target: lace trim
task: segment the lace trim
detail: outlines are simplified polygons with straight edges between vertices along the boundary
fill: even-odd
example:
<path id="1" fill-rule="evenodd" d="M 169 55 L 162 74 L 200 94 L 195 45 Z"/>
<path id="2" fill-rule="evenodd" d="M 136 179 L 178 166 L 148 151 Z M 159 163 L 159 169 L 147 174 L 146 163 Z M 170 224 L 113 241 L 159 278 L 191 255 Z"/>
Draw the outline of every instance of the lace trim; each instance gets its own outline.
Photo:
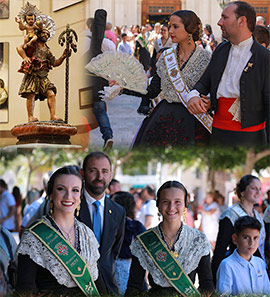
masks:
<path id="1" fill-rule="evenodd" d="M 223 212 L 219 219 L 221 220 L 225 218 L 226 217 L 230 220 L 233 226 L 234 226 L 235 222 L 239 217 L 245 216 L 248 214 L 240 207 L 239 202 L 233 205 Z M 259 220 L 262 226 L 260 233 L 263 240 L 264 242 L 265 237 L 266 237 L 264 225 L 264 222 L 262 218 L 259 213 L 255 210 L 254 209 L 254 213 L 257 220 Z"/>
<path id="2" fill-rule="evenodd" d="M 264 213 L 264 214 L 263 218 L 266 223 L 270 223 L 270 206 L 269 204 Z"/>
<path id="3" fill-rule="evenodd" d="M 196 48 L 193 54 L 188 61 L 185 67 L 181 71 L 184 79 L 190 91 L 193 88 L 200 78 L 205 70 L 209 62 L 210 62 L 211 54 L 205 50 L 198 46 Z M 173 87 L 172 87 L 170 79 L 167 74 L 166 69 L 165 63 L 162 55 L 157 64 L 157 73 L 161 79 L 161 88 L 166 96 L 165 101 L 166 99 L 169 103 L 174 102 L 180 102 L 177 94 Z"/>
<path id="4" fill-rule="evenodd" d="M 205 235 L 201 232 L 195 229 L 189 227 L 183 224 L 183 229 L 180 234 L 179 238 L 175 243 L 174 248 L 178 255 L 176 259 L 186 273 L 188 274 L 197 268 L 201 258 L 209 254 L 211 249 L 211 246 Z M 156 284 L 163 287 L 171 287 L 170 283 L 166 279 L 160 271 L 155 265 L 150 257 L 140 243 L 138 239 L 135 239 L 131 246 L 131 250 L 132 254 L 138 258 L 141 265 L 145 270 L 148 270 Z M 158 236 L 162 236 L 158 226 L 152 229 L 160 235 Z"/>
<path id="5" fill-rule="evenodd" d="M 55 277 L 59 284 L 63 285 L 69 288 L 76 287 L 77 285 L 64 267 L 49 251 L 35 236 L 26 230 L 23 234 L 22 238 L 17 251 L 17 254 L 29 255 L 32 260 L 39 265 L 46 269 L 50 271 L 53 276 Z M 99 258 L 99 254 L 98 249 L 99 245 L 92 231 L 85 225 L 77 220 L 77 225 L 79 229 L 80 243 L 81 251 L 80 255 L 86 262 L 93 279 L 95 281 L 98 277 L 98 271 L 97 262 Z M 50 221 L 44 217 L 43 218 L 45 222 L 51 225 Z"/>
<path id="6" fill-rule="evenodd" d="M 241 122 L 241 111 L 240 102 L 240 98 L 238 97 L 231 106 L 228 111 L 229 112 L 233 115 L 233 119 L 232 120 L 236 121 Z"/>

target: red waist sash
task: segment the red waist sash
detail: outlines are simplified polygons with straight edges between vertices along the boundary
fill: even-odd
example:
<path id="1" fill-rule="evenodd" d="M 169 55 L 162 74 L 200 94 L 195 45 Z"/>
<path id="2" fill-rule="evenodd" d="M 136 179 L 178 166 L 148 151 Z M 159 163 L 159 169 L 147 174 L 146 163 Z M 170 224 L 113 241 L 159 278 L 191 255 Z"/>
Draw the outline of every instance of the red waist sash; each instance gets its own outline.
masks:
<path id="1" fill-rule="evenodd" d="M 234 131 L 247 132 L 255 132 L 261 130 L 265 128 L 265 122 L 262 123 L 257 125 L 242 129 L 241 127 L 241 123 L 239 121 L 231 120 L 233 119 L 233 115 L 228 111 L 229 109 L 236 99 L 237 98 L 227 98 L 221 97 L 219 98 L 218 99 L 218 106 L 216 114 L 213 117 L 213 122 L 212 126 L 219 129 L 226 130 Z"/>

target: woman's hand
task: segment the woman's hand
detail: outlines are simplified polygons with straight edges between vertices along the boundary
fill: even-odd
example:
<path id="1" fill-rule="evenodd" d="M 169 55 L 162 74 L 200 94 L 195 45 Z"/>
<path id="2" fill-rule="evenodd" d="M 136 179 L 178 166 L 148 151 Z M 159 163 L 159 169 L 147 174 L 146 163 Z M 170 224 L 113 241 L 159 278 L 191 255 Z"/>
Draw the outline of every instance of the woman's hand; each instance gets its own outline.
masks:
<path id="1" fill-rule="evenodd" d="M 187 105 L 188 110 L 191 114 L 195 114 L 204 113 L 207 111 L 204 101 L 198 96 L 193 96 L 189 101 Z"/>
<path id="2" fill-rule="evenodd" d="M 206 110 L 207 110 L 211 107 L 211 103 L 210 99 L 206 96 L 205 95 L 201 95 L 201 99 L 205 105 Z"/>
<path id="3" fill-rule="evenodd" d="M 109 87 L 111 87 L 115 85 L 119 85 L 120 84 L 115 81 L 116 80 L 111 80 L 110 82 L 109 80 Z"/>

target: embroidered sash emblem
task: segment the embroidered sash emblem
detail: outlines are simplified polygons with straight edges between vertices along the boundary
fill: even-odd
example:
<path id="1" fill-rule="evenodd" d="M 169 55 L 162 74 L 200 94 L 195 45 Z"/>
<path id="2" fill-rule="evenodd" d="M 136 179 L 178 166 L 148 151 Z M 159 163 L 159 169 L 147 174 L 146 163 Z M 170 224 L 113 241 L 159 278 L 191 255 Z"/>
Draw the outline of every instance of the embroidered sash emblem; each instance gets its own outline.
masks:
<path id="1" fill-rule="evenodd" d="M 174 70 L 171 70 L 171 76 L 175 78 L 177 76 L 178 72 L 176 69 L 172 69 Z"/>
<path id="2" fill-rule="evenodd" d="M 63 245 L 60 243 L 56 245 L 57 253 L 60 254 L 65 255 L 63 256 L 68 256 L 68 247 L 65 245 Z"/>
<path id="3" fill-rule="evenodd" d="M 163 252 L 161 251 L 157 253 L 157 260 L 163 262 L 165 262 L 167 258 L 167 256 L 166 252 Z"/>

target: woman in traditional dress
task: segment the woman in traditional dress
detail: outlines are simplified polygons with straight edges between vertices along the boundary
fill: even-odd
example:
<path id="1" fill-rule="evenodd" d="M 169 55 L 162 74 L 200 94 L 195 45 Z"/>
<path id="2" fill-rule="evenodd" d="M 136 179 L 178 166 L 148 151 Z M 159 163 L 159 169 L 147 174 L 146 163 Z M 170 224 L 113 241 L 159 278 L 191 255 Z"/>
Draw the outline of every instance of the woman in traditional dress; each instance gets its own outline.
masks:
<path id="1" fill-rule="evenodd" d="M 198 291 L 194 286 L 195 276 L 198 272 L 199 280 L 199 289 L 206 296 L 210 295 L 214 288 L 210 262 L 210 254 L 211 246 L 205 235 L 199 231 L 183 224 L 182 220 L 187 206 L 187 190 L 182 184 L 176 181 L 166 181 L 159 189 L 157 193 L 157 205 L 163 219 L 158 226 L 148 230 L 137 237 L 131 246 L 133 256 L 129 279 L 128 283 L 127 296 L 136 296 L 141 290 L 143 283 L 146 269 L 149 273 L 148 277 L 151 288 L 147 296 L 187 296 L 200 296 Z"/>
<path id="2" fill-rule="evenodd" d="M 147 47 L 147 43 L 145 33 L 146 35 L 147 28 L 143 26 L 141 29 L 141 33 L 137 35 L 136 40 L 134 55 L 139 61 L 142 64 L 145 71 L 146 72 L 148 71 L 150 64 L 150 54 Z"/>
<path id="3" fill-rule="evenodd" d="M 262 226 L 260 233 L 260 237 L 259 246 L 255 254 L 255 255 L 265 259 L 264 253 L 265 233 L 264 223 L 262 218 L 258 212 L 254 208 L 254 204 L 259 203 L 261 192 L 261 184 L 260 180 L 256 177 L 252 175 L 244 175 L 237 184 L 235 191 L 240 201 L 236 203 L 225 211 L 220 217 L 219 225 L 219 229 L 217 237 L 216 245 L 212 261 L 212 268 L 214 279 L 219 265 L 222 260 L 233 252 L 236 247 L 232 241 L 232 235 L 234 232 L 234 224 L 236 220 L 240 217 L 248 215 L 254 217 L 259 220 Z"/>
<path id="4" fill-rule="evenodd" d="M 93 232 L 85 225 L 77 220 L 74 216 L 74 212 L 80 210 L 80 200 L 82 188 L 82 178 L 76 166 L 68 166 L 58 169 L 51 177 L 47 186 L 47 194 L 50 200 L 50 213 L 31 225 L 23 234 L 20 244 L 17 251 L 18 261 L 18 278 L 17 291 L 21 294 L 28 296 L 35 296 L 39 293 L 51 293 L 55 296 L 99 296 L 98 290 L 101 293 L 106 293 L 105 285 L 99 275 L 97 262 L 99 258 L 98 243 Z"/>
<path id="5" fill-rule="evenodd" d="M 186 144 L 193 144 L 197 141 L 202 140 L 208 140 L 210 134 L 207 130 L 211 130 L 211 117 L 207 114 L 200 115 L 199 120 L 187 111 L 185 98 L 187 94 L 193 87 L 200 78 L 207 66 L 210 60 L 210 53 L 195 44 L 195 41 L 199 40 L 201 29 L 201 22 L 197 15 L 192 11 L 186 10 L 181 10 L 173 13 L 170 19 L 170 31 L 172 42 L 177 44 L 176 48 L 165 51 L 157 63 L 157 72 L 154 76 L 148 88 L 148 94 L 142 95 L 142 102 L 137 112 L 147 115 L 150 110 L 150 99 L 157 97 L 162 88 L 165 95 L 165 100 L 162 100 L 150 115 L 144 121 L 136 137 L 134 145 L 137 146 L 143 145 L 150 146 L 164 146 L 168 145 L 177 146 L 182 146 Z M 205 106 L 209 105 L 208 100 L 204 98 Z"/>

